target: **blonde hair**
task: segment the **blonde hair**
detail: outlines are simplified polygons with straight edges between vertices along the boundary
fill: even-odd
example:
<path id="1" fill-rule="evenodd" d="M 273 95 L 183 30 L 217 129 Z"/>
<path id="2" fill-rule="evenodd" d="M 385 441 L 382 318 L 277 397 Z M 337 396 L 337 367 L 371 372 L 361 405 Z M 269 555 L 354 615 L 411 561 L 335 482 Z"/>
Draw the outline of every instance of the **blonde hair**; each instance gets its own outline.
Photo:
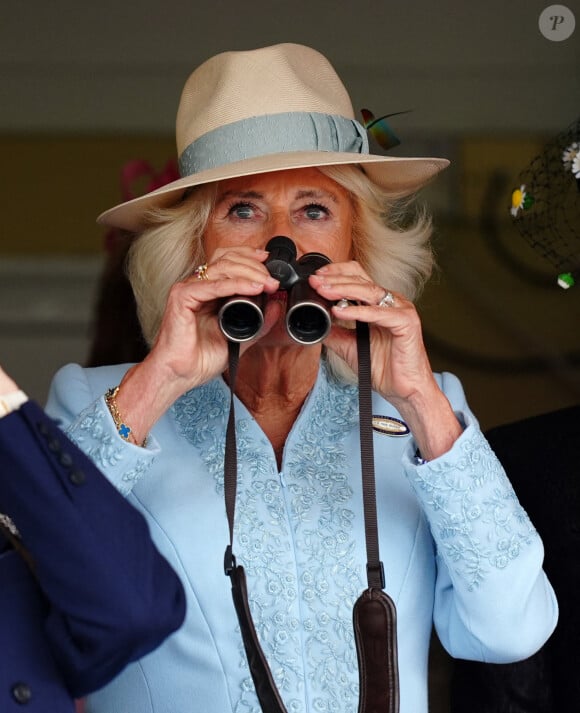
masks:
<path id="1" fill-rule="evenodd" d="M 160 327 L 169 291 L 174 284 L 189 277 L 197 265 L 202 264 L 205 260 L 203 244 L 201 239 L 214 206 L 217 193 L 217 183 L 205 185 L 195 189 L 178 204 L 169 208 L 152 210 L 147 216 L 148 226 L 134 242 L 128 255 L 127 272 L 135 297 L 138 315 L 145 340 L 151 346 Z"/>
<path id="2" fill-rule="evenodd" d="M 429 241 L 431 233 L 431 222 L 424 210 L 418 210 L 413 199 L 403 199 L 378 187 L 357 166 L 332 166 L 318 169 L 352 194 L 354 207 L 353 240 L 353 259 L 358 261 L 375 282 L 415 300 L 431 273 L 434 261 Z M 190 276 L 196 266 L 206 261 L 202 238 L 216 200 L 218 183 L 195 187 L 179 204 L 169 208 L 152 211 L 148 216 L 148 226 L 135 242 L 129 255 L 128 272 L 135 296 L 139 318 L 146 341 L 152 344 L 159 329 L 169 291 L 173 284 Z M 333 353 L 327 352 L 327 359 L 332 372 L 340 380 L 352 382 L 355 378 L 348 366 Z"/>

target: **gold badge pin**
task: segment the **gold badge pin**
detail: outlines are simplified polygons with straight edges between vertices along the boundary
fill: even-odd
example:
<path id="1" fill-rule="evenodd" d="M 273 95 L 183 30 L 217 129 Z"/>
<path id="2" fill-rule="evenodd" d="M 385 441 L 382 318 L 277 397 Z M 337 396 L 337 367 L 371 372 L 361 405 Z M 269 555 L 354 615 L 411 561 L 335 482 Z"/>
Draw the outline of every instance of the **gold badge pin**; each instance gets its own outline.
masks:
<path id="1" fill-rule="evenodd" d="M 372 416 L 372 428 L 377 432 L 385 435 L 394 436 L 404 436 L 410 433 L 408 426 L 401 420 L 393 417 L 381 416 Z"/>

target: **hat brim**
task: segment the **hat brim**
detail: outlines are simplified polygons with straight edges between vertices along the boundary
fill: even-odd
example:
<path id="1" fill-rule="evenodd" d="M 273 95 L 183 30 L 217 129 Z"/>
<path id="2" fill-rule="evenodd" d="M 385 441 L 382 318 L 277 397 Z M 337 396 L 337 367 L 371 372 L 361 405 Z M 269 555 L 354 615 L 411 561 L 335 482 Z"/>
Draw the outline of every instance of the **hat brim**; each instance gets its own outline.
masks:
<path id="1" fill-rule="evenodd" d="M 144 227 L 148 211 L 157 208 L 166 208 L 178 202 L 187 188 L 238 177 L 291 169 L 337 165 L 360 165 L 371 180 L 379 186 L 402 196 L 409 195 L 424 186 L 449 165 L 449 160 L 440 158 L 410 158 L 362 154 L 307 151 L 271 154 L 250 158 L 220 166 L 181 178 L 145 195 L 120 204 L 102 213 L 96 220 L 99 224 L 136 232 Z"/>

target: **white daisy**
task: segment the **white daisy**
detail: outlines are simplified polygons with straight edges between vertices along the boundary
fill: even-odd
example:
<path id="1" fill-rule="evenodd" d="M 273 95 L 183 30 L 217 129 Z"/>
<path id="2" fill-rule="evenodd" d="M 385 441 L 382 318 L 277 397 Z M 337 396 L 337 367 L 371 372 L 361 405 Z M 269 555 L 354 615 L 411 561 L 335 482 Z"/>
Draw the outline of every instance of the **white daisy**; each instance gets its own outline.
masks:
<path id="1" fill-rule="evenodd" d="M 562 156 L 562 161 L 566 170 L 570 170 L 575 159 L 577 159 L 580 153 L 580 143 L 574 142 L 563 151 Z"/>
<path id="2" fill-rule="evenodd" d="M 510 212 L 513 217 L 516 217 L 519 211 L 528 209 L 533 204 L 534 200 L 532 196 L 527 193 L 525 184 L 522 184 L 519 189 L 515 189 L 512 193 L 511 200 L 511 205 Z"/>

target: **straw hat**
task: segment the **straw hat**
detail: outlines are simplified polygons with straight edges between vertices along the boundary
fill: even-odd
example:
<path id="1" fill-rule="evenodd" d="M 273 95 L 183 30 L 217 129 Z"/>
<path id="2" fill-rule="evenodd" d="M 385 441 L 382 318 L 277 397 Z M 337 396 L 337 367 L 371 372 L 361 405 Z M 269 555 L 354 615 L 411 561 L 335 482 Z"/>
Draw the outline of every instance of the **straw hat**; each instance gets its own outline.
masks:
<path id="1" fill-rule="evenodd" d="M 147 194 L 114 207 L 98 217 L 100 223 L 133 231 L 141 229 L 147 210 L 156 207 L 167 207 L 178 202 L 187 188 L 229 178 L 287 169 L 334 165 L 359 164 L 375 184 L 405 195 L 416 191 L 449 164 L 448 160 L 435 158 L 406 158 L 370 154 L 366 129 L 356 120 L 348 93 L 328 60 L 318 52 L 306 46 L 286 43 L 254 50 L 222 53 L 207 60 L 190 75 L 182 92 L 176 123 L 176 140 L 181 178 Z"/>

